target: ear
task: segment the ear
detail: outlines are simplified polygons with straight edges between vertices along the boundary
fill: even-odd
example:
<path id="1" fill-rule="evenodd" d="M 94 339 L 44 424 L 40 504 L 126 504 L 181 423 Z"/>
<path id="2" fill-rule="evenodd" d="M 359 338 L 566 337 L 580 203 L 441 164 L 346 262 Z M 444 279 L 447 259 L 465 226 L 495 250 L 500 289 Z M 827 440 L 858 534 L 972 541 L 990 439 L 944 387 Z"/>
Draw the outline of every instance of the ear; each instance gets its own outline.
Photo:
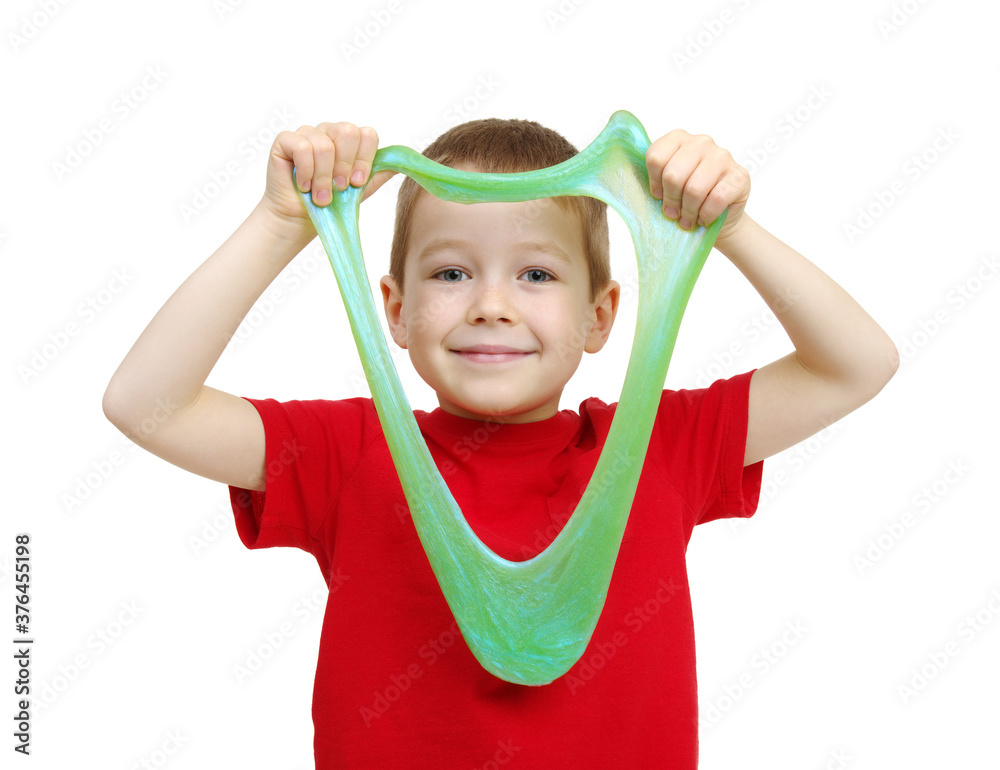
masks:
<path id="1" fill-rule="evenodd" d="M 595 353 L 601 350 L 609 337 L 617 312 L 621 291 L 620 285 L 616 281 L 610 280 L 595 299 L 593 312 L 595 317 L 594 323 L 588 333 L 584 349 L 589 353 Z"/>
<path id="2" fill-rule="evenodd" d="M 395 278 L 387 275 L 380 280 L 380 287 L 384 303 L 385 315 L 392 338 L 401 348 L 406 349 L 407 345 L 407 333 L 405 319 L 403 313 L 403 297 Z"/>

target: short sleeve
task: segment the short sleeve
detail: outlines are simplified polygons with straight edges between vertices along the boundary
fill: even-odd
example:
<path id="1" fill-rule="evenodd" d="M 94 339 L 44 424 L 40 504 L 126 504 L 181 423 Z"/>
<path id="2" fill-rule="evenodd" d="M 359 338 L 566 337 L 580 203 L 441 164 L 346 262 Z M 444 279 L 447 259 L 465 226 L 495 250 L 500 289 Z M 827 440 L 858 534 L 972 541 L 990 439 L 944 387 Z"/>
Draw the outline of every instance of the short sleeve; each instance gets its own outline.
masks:
<path id="1" fill-rule="evenodd" d="M 671 484 L 687 502 L 694 516 L 692 526 L 723 518 L 752 516 L 758 505 L 762 475 L 763 461 L 744 467 L 744 461 L 748 428 L 750 372 L 717 381 L 705 389 L 664 391 L 657 418 L 659 448 L 667 456 L 663 466 Z"/>
<path id="2" fill-rule="evenodd" d="M 336 526 L 336 510 L 342 480 L 350 475 L 359 461 L 374 412 L 368 399 L 293 401 L 260 400 L 246 398 L 257 410 L 264 426 L 265 440 L 266 490 L 261 492 L 233 487 L 229 488 L 237 532 L 244 545 L 251 549 L 283 546 L 300 548 L 314 555 L 325 577 L 329 577 Z"/>

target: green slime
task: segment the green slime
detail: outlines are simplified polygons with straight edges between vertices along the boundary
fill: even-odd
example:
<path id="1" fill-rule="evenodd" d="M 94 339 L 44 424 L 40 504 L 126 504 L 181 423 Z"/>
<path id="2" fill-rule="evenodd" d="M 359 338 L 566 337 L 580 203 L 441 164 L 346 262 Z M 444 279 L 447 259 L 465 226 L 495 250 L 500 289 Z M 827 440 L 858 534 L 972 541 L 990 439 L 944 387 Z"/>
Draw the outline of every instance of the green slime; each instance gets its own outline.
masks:
<path id="1" fill-rule="evenodd" d="M 725 219 L 726 211 L 709 227 L 686 232 L 662 214 L 661 205 L 650 193 L 644 153 L 651 143 L 643 127 L 631 113 L 618 110 L 595 140 L 576 156 L 556 166 L 522 173 L 496 174 L 465 172 L 443 166 L 404 146 L 388 146 L 377 150 L 371 175 L 385 168 L 404 173 L 440 199 L 459 202 L 522 201 L 582 194 L 603 200 L 625 220 L 633 239 L 640 277 L 637 327 L 628 368 L 606 444 L 588 486 L 569 521 L 543 553 L 520 563 L 503 559 L 487 548 L 470 528 L 428 451 L 395 369 L 376 310 L 361 251 L 358 217 L 363 188 L 349 187 L 324 208 L 313 205 L 310 193 L 300 194 L 334 270 L 380 421 L 419 537 L 445 597 L 472 653 L 486 670 L 505 681 L 527 685 L 547 684 L 567 672 L 585 651 L 601 613 L 640 474 L 682 315 L 696 280 Z"/>

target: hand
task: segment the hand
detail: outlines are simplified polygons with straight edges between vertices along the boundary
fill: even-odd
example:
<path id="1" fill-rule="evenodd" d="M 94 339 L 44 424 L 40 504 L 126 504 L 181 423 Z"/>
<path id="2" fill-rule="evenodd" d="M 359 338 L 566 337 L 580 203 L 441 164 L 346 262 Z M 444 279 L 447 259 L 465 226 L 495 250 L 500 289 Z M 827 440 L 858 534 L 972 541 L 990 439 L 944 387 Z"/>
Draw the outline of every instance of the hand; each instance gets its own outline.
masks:
<path id="1" fill-rule="evenodd" d="M 265 192 L 260 205 L 284 223 L 292 224 L 292 228 L 312 232 L 312 226 L 295 186 L 304 193 L 311 191 L 313 204 L 325 207 L 332 201 L 333 187 L 342 192 L 349 185 L 360 187 L 368 183 L 361 200 L 367 198 L 396 172 L 385 170 L 378 173 L 368 182 L 378 144 L 378 136 L 373 128 L 338 121 L 338 123 L 322 123 L 315 127 L 306 125 L 293 132 L 284 131 L 278 134 L 270 151 Z M 292 180 L 293 167 L 296 173 L 295 185 Z"/>
<path id="2" fill-rule="evenodd" d="M 693 230 L 697 225 L 708 226 L 728 207 L 727 219 L 716 241 L 732 235 L 739 226 L 750 191 L 750 177 L 748 172 L 734 160 L 731 154 L 705 135 L 693 135 L 677 128 L 652 143 L 647 150 L 645 156 L 652 197 L 662 201 L 664 216 L 676 221 L 683 230 Z"/>

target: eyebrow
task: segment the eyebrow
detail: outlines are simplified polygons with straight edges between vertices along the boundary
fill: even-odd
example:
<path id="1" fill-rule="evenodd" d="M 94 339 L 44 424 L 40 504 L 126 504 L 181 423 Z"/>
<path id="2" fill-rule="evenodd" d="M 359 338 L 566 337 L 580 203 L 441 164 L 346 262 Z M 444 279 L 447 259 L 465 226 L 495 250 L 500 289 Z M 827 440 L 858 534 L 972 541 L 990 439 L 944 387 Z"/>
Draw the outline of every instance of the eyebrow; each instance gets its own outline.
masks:
<path id="1" fill-rule="evenodd" d="M 434 256 L 440 252 L 451 249 L 458 250 L 471 246 L 470 241 L 442 238 L 432 240 L 417 256 L 418 262 Z"/>
<path id="2" fill-rule="evenodd" d="M 536 251 L 545 253 L 567 263 L 571 263 L 571 258 L 555 241 L 546 240 L 544 241 L 522 241 L 514 244 L 514 250 L 521 252 Z M 427 244 L 417 257 L 418 262 L 430 258 L 443 251 L 451 249 L 460 250 L 473 248 L 474 244 L 467 240 L 443 238 L 437 238 Z"/>

